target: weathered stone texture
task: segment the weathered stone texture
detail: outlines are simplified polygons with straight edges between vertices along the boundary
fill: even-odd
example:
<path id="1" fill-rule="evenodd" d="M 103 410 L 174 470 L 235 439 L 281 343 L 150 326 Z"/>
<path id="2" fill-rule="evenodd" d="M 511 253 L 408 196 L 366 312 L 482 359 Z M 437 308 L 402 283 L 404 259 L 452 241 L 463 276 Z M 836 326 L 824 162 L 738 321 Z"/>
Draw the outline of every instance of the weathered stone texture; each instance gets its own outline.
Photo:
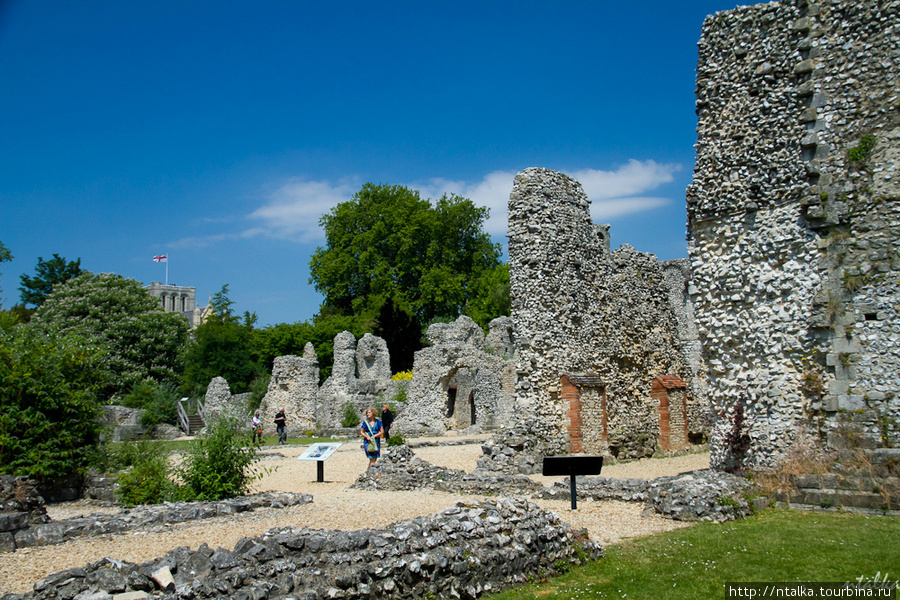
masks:
<path id="1" fill-rule="evenodd" d="M 691 311 L 685 305 L 688 274 L 684 266 L 662 264 L 653 255 L 637 252 L 627 244 L 609 253 L 608 229 L 590 222 L 589 202 L 579 183 L 563 174 L 533 167 L 518 174 L 509 201 L 509 243 L 512 310 L 516 333 L 518 378 L 515 411 L 537 412 L 554 432 L 536 453 L 553 454 L 571 449 L 567 432 L 571 418 L 566 401 L 559 396 L 560 378 L 567 373 L 598 373 L 606 385 L 606 438 L 597 450 L 614 451 L 628 457 L 648 456 L 656 450 L 660 417 L 650 395 L 652 377 L 670 373 L 690 382 L 692 414 L 697 415 L 704 411 L 703 387 L 692 382 L 703 370 L 696 337 L 689 322 Z M 585 429 L 596 435 L 597 415 L 581 415 Z M 702 436 L 699 417 L 692 424 Z"/>
<path id="2" fill-rule="evenodd" d="M 435 515 L 399 522 L 385 528 L 353 531 L 332 531 L 304 528 L 275 528 L 262 536 L 241 539 L 232 550 L 201 545 L 195 551 L 187 547 L 176 548 L 156 560 L 137 565 L 109 558 L 78 568 L 55 573 L 35 583 L 33 592 L 13 596 L 22 600 L 45 600 L 65 598 L 111 598 L 120 594 L 152 593 L 159 598 L 358 598 L 474 598 L 537 578 L 555 575 L 569 565 L 602 558 L 602 548 L 560 520 L 559 516 L 519 498 L 503 498 L 456 504 Z"/>
<path id="3" fill-rule="evenodd" d="M 287 428 L 295 432 L 316 429 L 316 412 L 319 375 L 318 362 L 311 344 L 307 343 L 303 356 L 288 355 L 275 358 L 271 377 L 267 393 L 260 405 L 260 416 L 263 424 L 264 432 L 275 433 L 274 416 L 282 406 L 286 409 Z"/>
<path id="4" fill-rule="evenodd" d="M 490 339 L 492 345 L 488 347 L 482 329 L 470 317 L 462 316 L 452 323 L 439 323 L 429 326 L 426 336 L 431 345 L 417 352 L 414 357 L 413 378 L 410 382 L 403 414 L 395 422 L 394 428 L 405 435 L 416 434 L 442 435 L 449 429 L 470 429 L 474 426 L 482 430 L 496 429 L 509 420 L 513 406 L 515 363 L 511 358 L 511 324 L 508 319 L 492 322 Z"/>
<path id="5" fill-rule="evenodd" d="M 744 7 L 707 17 L 699 45 L 697 84 L 698 135 L 694 179 L 687 193 L 693 305 L 710 372 L 710 394 L 716 418 L 712 447 L 714 464 L 725 464 L 730 449 L 727 441 L 737 403 L 743 402 L 750 445 L 745 458 L 748 465 L 772 465 L 812 415 L 828 430 L 838 409 L 872 409 L 885 419 L 885 436 L 897 444 L 900 407 L 897 397 L 900 348 L 896 338 L 900 300 L 898 237 L 900 181 L 897 176 L 898 140 L 898 76 L 900 72 L 900 2 L 798 0 Z M 866 141 L 872 135 L 876 146 L 865 156 L 850 151 Z"/>

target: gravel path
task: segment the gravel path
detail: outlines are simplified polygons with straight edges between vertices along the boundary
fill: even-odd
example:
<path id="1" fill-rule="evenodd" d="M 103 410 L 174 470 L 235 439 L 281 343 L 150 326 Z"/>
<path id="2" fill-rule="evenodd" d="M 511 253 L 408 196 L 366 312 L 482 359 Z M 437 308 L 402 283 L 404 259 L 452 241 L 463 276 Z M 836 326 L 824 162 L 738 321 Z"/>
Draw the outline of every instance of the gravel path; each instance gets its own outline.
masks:
<path id="1" fill-rule="evenodd" d="M 460 500 L 470 500 L 478 497 L 430 491 L 416 492 L 361 491 L 347 489 L 365 469 L 367 462 L 356 442 L 345 443 L 324 465 L 324 483 L 316 483 L 316 462 L 294 460 L 306 447 L 267 448 L 260 466 L 271 470 L 254 485 L 253 491 L 277 490 L 313 494 L 314 503 L 283 509 L 270 509 L 173 525 L 167 525 L 120 534 L 81 539 L 59 545 L 31 548 L 0 554 L 0 594 L 29 592 L 36 581 L 51 573 L 109 557 L 132 562 L 142 562 L 153 559 L 178 546 L 196 548 L 204 542 L 212 548 L 222 547 L 231 549 L 240 538 L 259 535 L 274 527 L 294 526 L 349 530 L 385 526 L 398 521 L 435 513 Z M 606 545 L 620 540 L 683 527 L 687 524 L 656 517 L 643 517 L 641 504 L 610 501 L 599 502 L 579 501 L 577 511 L 572 511 L 568 500 L 535 500 L 536 504 L 555 512 L 577 529 L 586 528 L 592 539 Z M 667 459 L 648 459 L 631 463 L 604 467 L 602 475 L 612 477 L 652 478 L 709 467 L 709 454 L 694 454 Z M 439 466 L 472 471 L 481 453 L 481 445 L 477 443 L 468 445 L 414 448 L 415 456 Z M 85 515 L 104 510 L 82 502 L 47 507 L 54 520 Z M 544 485 L 551 485 L 560 478 L 533 477 Z"/>

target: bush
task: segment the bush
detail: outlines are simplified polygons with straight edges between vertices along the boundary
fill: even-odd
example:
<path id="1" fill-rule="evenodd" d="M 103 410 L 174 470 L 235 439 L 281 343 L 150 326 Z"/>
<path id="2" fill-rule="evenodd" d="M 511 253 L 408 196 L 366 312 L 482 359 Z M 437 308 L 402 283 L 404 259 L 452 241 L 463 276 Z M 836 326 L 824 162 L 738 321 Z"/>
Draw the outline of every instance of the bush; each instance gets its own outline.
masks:
<path id="1" fill-rule="evenodd" d="M 352 402 L 349 401 L 344 404 L 341 422 L 343 427 L 353 427 L 357 425 L 361 422 L 359 414 L 356 407 Z"/>
<path id="2" fill-rule="evenodd" d="M 206 427 L 206 437 L 193 441 L 179 473 L 186 487 L 185 496 L 194 500 L 219 500 L 246 494 L 252 481 L 262 477 L 264 471 L 253 473 L 250 467 L 259 459 L 257 447 L 251 444 L 240 422 L 234 416 L 222 415 Z"/>
<path id="3" fill-rule="evenodd" d="M 155 444 L 145 442 L 124 445 L 121 458 L 130 464 L 129 468 L 121 473 L 118 478 L 119 487 L 117 494 L 120 503 L 129 507 L 141 504 L 157 504 L 166 501 L 177 500 L 180 494 L 176 485 L 170 477 L 171 470 L 165 453 Z"/>
<path id="4" fill-rule="evenodd" d="M 122 404 L 127 407 L 146 410 L 141 419 L 141 424 L 150 429 L 164 423 L 172 425 L 177 424 L 177 402 L 179 398 L 177 386 L 171 382 L 160 384 L 151 380 L 146 380 L 136 385 L 122 400 Z"/>
<path id="5" fill-rule="evenodd" d="M 100 366 L 104 358 L 103 352 L 80 336 L 66 335 L 49 336 L 25 326 L 19 326 L 8 332 L 0 331 L 0 474 L 28 476 L 43 481 L 60 477 L 66 477 L 84 470 L 93 456 L 100 432 L 99 409 L 96 392 L 102 382 L 99 378 Z"/>
<path id="6" fill-rule="evenodd" d="M 390 447 L 395 446 L 404 445 L 406 442 L 402 435 L 398 433 L 399 434 L 391 434 L 389 439 L 387 441 L 387 446 Z"/>

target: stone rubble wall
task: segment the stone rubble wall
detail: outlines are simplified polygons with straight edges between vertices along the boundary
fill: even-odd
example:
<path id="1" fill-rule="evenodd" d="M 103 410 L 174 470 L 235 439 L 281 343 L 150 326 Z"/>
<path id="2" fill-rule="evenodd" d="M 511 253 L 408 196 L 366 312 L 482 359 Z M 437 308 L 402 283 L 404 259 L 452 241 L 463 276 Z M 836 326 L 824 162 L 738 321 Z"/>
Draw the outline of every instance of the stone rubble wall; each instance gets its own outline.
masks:
<path id="1" fill-rule="evenodd" d="M 697 79 L 698 134 L 694 178 L 687 192 L 689 247 L 692 275 L 691 298 L 709 370 L 709 392 L 715 421 L 711 447 L 714 466 L 734 461 L 730 438 L 738 405 L 742 405 L 749 444 L 742 459 L 746 466 L 772 467 L 803 429 L 829 430 L 840 410 L 874 409 L 884 423 L 879 432 L 863 432 L 894 444 L 900 441 L 900 401 L 897 396 L 900 350 L 896 332 L 900 323 L 900 254 L 897 247 L 900 185 L 897 168 L 900 115 L 897 110 L 900 69 L 900 2 L 793 0 L 738 8 L 707 17 L 700 40 Z M 868 135 L 873 135 L 877 145 L 865 160 L 851 161 L 851 153 Z"/>
<path id="2" fill-rule="evenodd" d="M 596 501 L 615 500 L 644 503 L 646 514 L 656 514 L 672 520 L 721 522 L 745 517 L 752 512 L 746 497 L 750 484 L 746 479 L 724 472 L 705 469 L 689 473 L 646 480 L 638 479 L 618 479 L 602 477 L 577 477 L 576 492 L 579 499 Z M 416 457 L 411 449 L 405 445 L 387 448 L 379 461 L 358 477 L 352 488 L 369 491 L 376 490 L 401 491 L 427 489 L 463 494 L 516 495 L 535 498 L 571 500 L 569 478 L 562 478 L 551 487 L 544 487 L 527 476 L 506 474 L 477 469 L 472 473 L 438 467 Z"/>
<path id="3" fill-rule="evenodd" d="M 19 549 L 63 543 L 79 537 L 118 533 L 143 528 L 163 527 L 169 524 L 233 514 L 265 508 L 280 508 L 313 502 L 311 495 L 284 492 L 266 492 L 214 502 L 181 502 L 139 506 L 114 513 L 98 513 L 56 521 L 48 520 L 44 508 L 44 518 L 32 518 L 26 525 L 11 532 L 0 532 L 0 551 L 13 551 Z M 5 520 L 0 515 L 0 525 Z"/>
<path id="4" fill-rule="evenodd" d="M 44 505 L 44 500 L 38 491 L 37 482 L 24 477 L 4 475 L 0 477 L 0 551 L 7 551 L 15 548 L 15 536 L 21 532 L 25 531 L 34 526 L 38 526 L 50 520 Z"/>
<path id="5" fill-rule="evenodd" d="M 473 599 L 485 593 L 496 592 L 532 579 L 556 575 L 565 566 L 603 557 L 602 549 L 561 521 L 557 515 L 519 498 L 501 498 L 467 503 L 459 502 L 435 515 L 399 522 L 385 528 L 354 531 L 331 531 L 302 528 L 275 528 L 262 536 L 240 540 L 232 550 L 221 548 L 213 550 L 203 543 L 195 552 L 186 547 L 174 549 L 158 560 L 137 564 L 108 559 L 53 574 L 37 582 L 32 593 L 4 596 L 9 600 L 46 600 L 75 597 L 110 600 L 114 594 L 130 594 L 139 599 L 150 593 L 161 599 L 190 598 L 280 599 L 291 598 L 456 598 Z"/>
<path id="6" fill-rule="evenodd" d="M 610 253 L 607 228 L 590 223 L 589 202 L 579 183 L 566 175 L 545 169 L 529 168 L 517 175 L 509 202 L 509 244 L 512 314 L 516 330 L 518 379 L 514 412 L 539 414 L 553 432 L 538 455 L 567 450 L 568 404 L 560 396 L 560 378 L 567 373 L 596 373 L 606 384 L 608 435 L 621 457 L 652 456 L 659 436 L 659 414 L 650 395 L 652 378 L 661 375 L 674 375 L 689 383 L 692 429 L 702 437 L 706 402 L 703 385 L 694 382 L 703 371 L 696 334 L 690 322 L 692 311 L 686 304 L 688 273 L 684 265 L 660 263 L 654 255 L 638 252 L 626 244 Z"/>
<path id="7" fill-rule="evenodd" d="M 485 494 L 496 495 L 529 494 L 541 488 L 540 484 L 523 475 L 515 475 L 476 473 L 468 474 L 465 471 L 438 467 L 415 456 L 412 449 L 406 445 L 386 447 L 381 459 L 359 476 L 350 488 L 365 490 L 386 490 L 397 491 L 427 489 L 467 494 Z"/>
<path id="8" fill-rule="evenodd" d="M 661 477 L 649 480 L 635 479 L 618 479 L 602 477 L 576 477 L 576 491 L 578 499 L 598 501 L 613 500 L 646 503 L 645 513 L 658 514 L 669 519 L 687 521 L 708 521 L 721 522 L 743 518 L 753 512 L 744 495 L 750 484 L 744 479 L 728 473 L 706 469 L 676 476 Z M 550 488 L 542 488 L 540 496 L 546 499 L 571 499 L 569 478 L 565 478 Z"/>

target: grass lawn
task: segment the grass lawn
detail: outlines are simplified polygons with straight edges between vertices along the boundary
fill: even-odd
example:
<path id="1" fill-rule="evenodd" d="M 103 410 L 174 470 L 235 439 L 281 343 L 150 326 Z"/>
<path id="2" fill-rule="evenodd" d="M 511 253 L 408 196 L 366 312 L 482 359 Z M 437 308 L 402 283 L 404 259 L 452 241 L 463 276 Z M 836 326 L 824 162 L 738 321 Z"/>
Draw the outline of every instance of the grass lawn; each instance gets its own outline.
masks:
<path id="1" fill-rule="evenodd" d="M 861 577 L 866 581 L 900 580 L 900 519 L 876 516 L 863 516 L 846 513 L 815 513 L 781 510 L 768 510 L 743 520 L 721 524 L 704 523 L 664 534 L 632 540 L 604 548 L 607 558 L 574 569 L 559 577 L 484 597 L 489 600 L 568 599 L 683 599 L 729 598 L 726 582 L 855 582 Z"/>

